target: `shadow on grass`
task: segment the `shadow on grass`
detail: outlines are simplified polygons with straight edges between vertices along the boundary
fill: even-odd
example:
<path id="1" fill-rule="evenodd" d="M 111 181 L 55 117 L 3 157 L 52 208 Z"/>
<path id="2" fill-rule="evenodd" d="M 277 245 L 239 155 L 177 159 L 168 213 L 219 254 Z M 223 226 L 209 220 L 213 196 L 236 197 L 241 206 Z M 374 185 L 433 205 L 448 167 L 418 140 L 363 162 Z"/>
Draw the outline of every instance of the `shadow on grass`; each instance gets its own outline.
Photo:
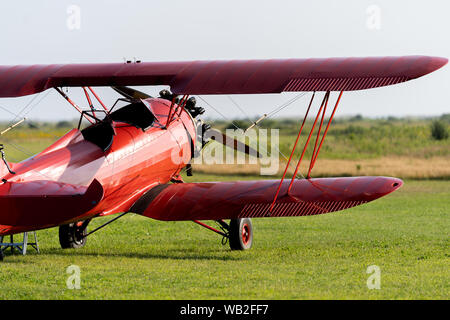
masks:
<path id="1" fill-rule="evenodd" d="M 235 255 L 230 250 L 224 251 L 201 252 L 190 250 L 167 250 L 163 253 L 154 253 L 150 252 L 146 253 L 138 252 L 124 252 L 120 251 L 114 252 L 91 251 L 64 249 L 52 248 L 40 253 L 43 255 L 51 255 L 63 257 L 77 256 L 92 257 L 123 258 L 152 259 L 179 260 L 204 260 L 211 261 L 215 260 L 220 261 L 241 261 L 246 259 L 247 255 Z"/>

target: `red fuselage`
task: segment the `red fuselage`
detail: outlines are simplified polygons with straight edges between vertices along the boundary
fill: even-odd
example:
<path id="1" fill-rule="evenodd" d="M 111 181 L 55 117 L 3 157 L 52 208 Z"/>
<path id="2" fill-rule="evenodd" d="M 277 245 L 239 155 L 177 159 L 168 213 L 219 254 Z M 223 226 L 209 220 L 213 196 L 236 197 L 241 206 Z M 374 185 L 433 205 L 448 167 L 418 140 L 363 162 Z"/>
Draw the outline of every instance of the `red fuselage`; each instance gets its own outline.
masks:
<path id="1" fill-rule="evenodd" d="M 71 218 L 62 213 L 69 208 L 60 207 L 61 214 L 36 207 L 31 202 L 23 208 L 29 208 L 27 213 L 15 206 L 10 205 L 8 212 L 3 208 L 0 218 L 0 235 L 50 227 L 65 223 L 88 219 L 95 216 L 111 214 L 127 210 L 146 191 L 157 185 L 166 183 L 179 174 L 181 170 L 192 157 L 192 148 L 196 138 L 195 123 L 189 113 L 183 110 L 165 127 L 170 107 L 170 101 L 158 98 L 150 98 L 145 101 L 149 108 L 156 118 L 153 125 L 144 130 L 124 122 L 116 121 L 111 122 L 115 132 L 111 146 L 105 152 L 96 144 L 86 140 L 80 130 L 73 129 L 52 145 L 40 153 L 20 163 L 11 165 L 15 174 L 8 173 L 3 167 L 2 178 L 8 181 L 0 189 L 0 195 L 10 195 L 13 188 L 21 183 L 36 181 L 52 181 L 79 187 L 81 194 L 96 179 L 103 189 L 103 195 L 96 205 L 85 212 L 76 212 Z M 43 184 L 39 194 L 46 194 L 46 185 Z M 40 197 L 38 193 L 32 196 Z"/>

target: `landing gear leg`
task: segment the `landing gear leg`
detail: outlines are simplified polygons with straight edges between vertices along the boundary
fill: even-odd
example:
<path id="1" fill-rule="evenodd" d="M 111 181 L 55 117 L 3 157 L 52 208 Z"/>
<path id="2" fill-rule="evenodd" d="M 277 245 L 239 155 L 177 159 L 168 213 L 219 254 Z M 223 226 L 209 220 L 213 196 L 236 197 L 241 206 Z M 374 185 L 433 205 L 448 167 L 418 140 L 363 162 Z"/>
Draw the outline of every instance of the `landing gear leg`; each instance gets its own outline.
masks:
<path id="1" fill-rule="evenodd" d="M 224 246 L 228 240 L 229 241 L 230 249 L 233 250 L 246 250 L 251 248 L 253 240 L 253 230 L 252 223 L 250 218 L 244 218 L 240 219 L 231 219 L 229 224 L 222 220 L 215 221 L 219 224 L 222 231 L 216 229 L 197 220 L 192 221 L 206 228 L 223 236 L 222 243 Z"/>
<path id="2" fill-rule="evenodd" d="M 86 238 L 87 232 L 87 226 L 90 220 L 85 220 L 87 221 L 82 221 L 65 225 L 61 225 L 59 228 L 59 241 L 62 249 L 71 248 L 79 248 L 83 247 L 86 243 L 87 237 Z"/>

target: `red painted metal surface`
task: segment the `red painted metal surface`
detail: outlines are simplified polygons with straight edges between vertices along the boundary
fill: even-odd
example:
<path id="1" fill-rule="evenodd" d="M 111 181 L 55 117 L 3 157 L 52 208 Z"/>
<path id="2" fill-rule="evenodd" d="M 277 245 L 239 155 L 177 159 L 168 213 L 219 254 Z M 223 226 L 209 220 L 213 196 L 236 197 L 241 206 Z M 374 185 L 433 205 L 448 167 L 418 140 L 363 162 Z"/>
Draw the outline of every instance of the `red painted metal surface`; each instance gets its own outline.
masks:
<path id="1" fill-rule="evenodd" d="M 121 122 L 113 122 L 116 135 L 111 147 L 106 153 L 91 142 L 85 140 L 79 130 L 73 129 L 54 144 L 35 156 L 20 163 L 12 164 L 16 175 L 3 170 L 2 178 L 9 181 L 0 186 L 0 205 L 2 209 L 0 216 L 0 235 L 44 228 L 93 217 L 99 215 L 103 215 L 126 211 L 148 190 L 161 183 L 168 183 L 172 177 L 177 176 L 191 156 L 191 143 L 185 130 L 195 139 L 196 135 L 191 117 L 184 110 L 180 116 L 176 115 L 166 130 L 156 125 L 145 131 Z M 171 102 L 161 99 L 148 99 L 146 102 L 165 124 Z M 102 192 L 93 193 L 94 201 L 88 189 L 97 180 Z M 87 201 L 85 206 L 83 198 Z"/>
<path id="2" fill-rule="evenodd" d="M 242 230 L 242 241 L 244 245 L 246 245 L 248 244 L 251 237 L 251 230 L 248 224 L 244 224 Z"/>
<path id="3" fill-rule="evenodd" d="M 93 208 L 99 203 L 103 196 L 103 189 L 100 183 L 94 179 L 88 188 L 84 187 L 43 180 L 36 180 L 28 182 L 7 182 L 0 186 L 0 206 L 2 209 L 0 213 L 0 219 L 4 225 L 8 225 L 14 227 L 35 228 L 35 226 L 50 226 L 56 223 L 79 216 Z"/>
<path id="4" fill-rule="evenodd" d="M 146 206 L 141 206 L 141 212 L 136 212 L 151 218 L 168 221 L 187 220 L 211 220 L 253 217 L 279 217 L 313 215 L 342 210 L 371 201 L 397 190 L 403 183 L 400 179 L 387 177 L 346 177 L 342 178 L 324 178 L 295 180 L 289 195 L 287 195 L 288 181 L 284 181 L 282 187 L 282 195 L 278 198 L 271 213 L 269 209 L 280 180 L 190 183 L 169 185 L 162 190 Z"/>
<path id="5" fill-rule="evenodd" d="M 404 56 L 400 57 L 331 58 L 294 59 L 250 60 L 167 62 L 92 64 L 77 64 L 0 66 L 0 97 L 14 97 L 32 94 L 54 87 L 74 86 L 78 87 L 87 86 L 155 85 L 169 85 L 175 94 L 238 94 L 279 93 L 285 91 L 346 91 L 372 88 L 395 84 L 417 78 L 440 68 L 448 62 L 446 58 L 423 56 Z"/>

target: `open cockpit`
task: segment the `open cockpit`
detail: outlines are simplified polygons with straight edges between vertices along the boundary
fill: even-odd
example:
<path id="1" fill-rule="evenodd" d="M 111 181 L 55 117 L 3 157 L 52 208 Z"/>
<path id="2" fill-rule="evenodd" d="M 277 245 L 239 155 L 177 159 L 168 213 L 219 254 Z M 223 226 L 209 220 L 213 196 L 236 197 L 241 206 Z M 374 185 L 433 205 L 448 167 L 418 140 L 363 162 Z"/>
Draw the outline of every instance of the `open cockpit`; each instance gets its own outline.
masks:
<path id="1" fill-rule="evenodd" d="M 135 101 L 124 106 L 108 114 L 101 120 L 88 114 L 97 121 L 93 124 L 81 130 L 81 132 L 85 140 L 93 143 L 101 148 L 105 152 L 111 147 L 115 134 L 114 123 L 124 123 L 143 130 L 144 131 L 151 127 L 154 123 L 156 119 L 150 108 L 140 101 Z"/>

